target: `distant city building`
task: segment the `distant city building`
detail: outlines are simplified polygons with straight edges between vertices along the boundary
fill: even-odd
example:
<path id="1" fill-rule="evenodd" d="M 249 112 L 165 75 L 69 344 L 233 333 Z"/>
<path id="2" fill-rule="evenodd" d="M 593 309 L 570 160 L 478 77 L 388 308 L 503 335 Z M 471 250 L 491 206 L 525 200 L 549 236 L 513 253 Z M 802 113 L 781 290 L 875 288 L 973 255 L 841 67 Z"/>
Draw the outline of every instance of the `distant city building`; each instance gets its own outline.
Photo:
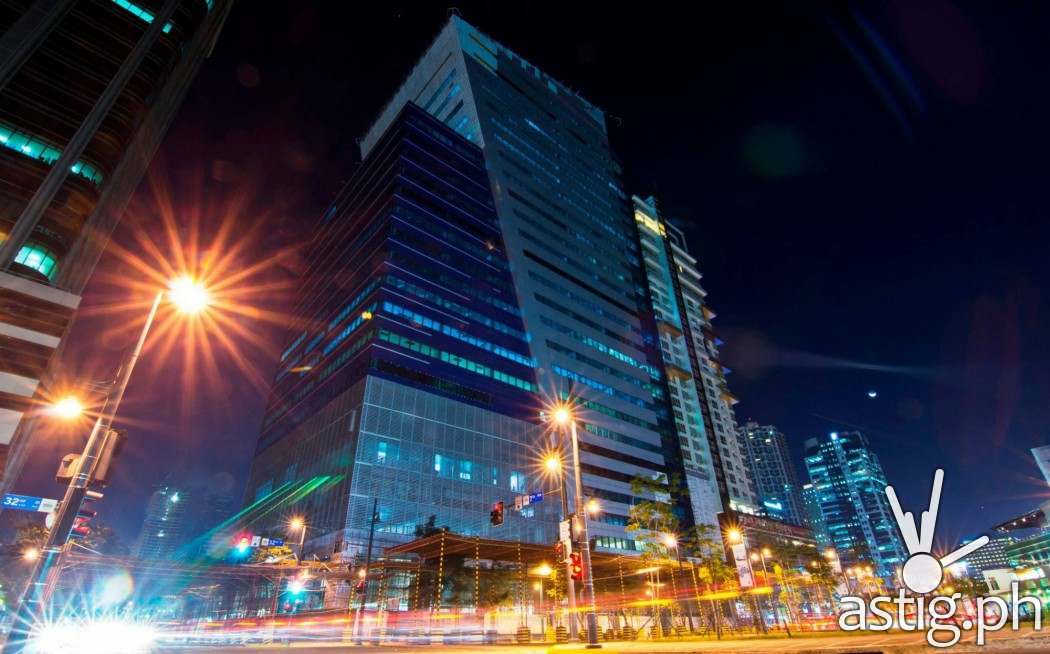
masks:
<path id="1" fill-rule="evenodd" d="M 832 546 L 831 540 L 827 533 L 826 525 L 824 519 L 820 506 L 819 494 L 812 483 L 804 483 L 802 486 L 801 495 L 806 514 L 807 526 L 812 530 L 815 539 L 822 549 Z"/>
<path id="2" fill-rule="evenodd" d="M 773 426 L 749 421 L 739 429 L 740 438 L 747 448 L 750 472 L 762 510 L 767 515 L 776 519 L 798 525 L 808 525 L 808 517 L 800 494 L 801 488 L 785 435 Z"/>
<path id="3" fill-rule="evenodd" d="M 837 552 L 844 566 L 867 562 L 874 565 L 879 576 L 891 583 L 897 578 L 896 570 L 907 558 L 907 553 L 900 538 L 896 522 L 885 494 L 886 479 L 878 458 L 864 435 L 858 432 L 833 432 L 825 437 L 806 440 L 805 448 L 805 464 L 816 495 L 815 502 L 819 506 L 828 540 Z"/>
<path id="4" fill-rule="evenodd" d="M 1018 539 L 1004 545 L 1004 553 L 1009 565 L 1015 567 L 1050 566 L 1050 535 L 1044 534 L 1039 534 L 1023 539 Z"/>
<path id="5" fill-rule="evenodd" d="M 1047 484 L 1050 485 L 1050 445 L 1043 445 L 1045 446 L 1035 447 L 1030 450 L 1037 465 Z"/>
<path id="6" fill-rule="evenodd" d="M 549 500 L 515 510 L 514 498 L 550 487 L 540 477 L 539 451 L 545 440 L 535 372 L 480 148 L 414 105 L 407 104 L 401 110 L 324 215 L 314 234 L 311 263 L 300 282 L 293 313 L 295 326 L 282 355 L 251 470 L 245 504 L 251 510 L 280 504 L 283 509 L 250 527 L 258 535 L 283 533 L 286 524 L 267 523 L 301 514 L 308 528 L 306 554 L 355 556 L 361 554 L 369 535 L 374 503 L 377 499 L 376 549 L 412 539 L 429 516 L 456 533 L 537 543 L 556 541 L 558 501 Z M 505 502 L 504 525 L 492 526 L 489 516 L 497 500 Z"/>
<path id="7" fill-rule="evenodd" d="M 662 359 L 692 512 L 696 522 L 717 526 L 719 513 L 729 510 L 757 513 L 757 503 L 749 479 L 746 457 L 736 436 L 733 409 L 736 399 L 729 393 L 710 322 L 713 315 L 705 306 L 706 293 L 701 286 L 697 260 L 690 255 L 682 231 L 662 219 L 653 198 L 644 199 L 634 196 L 634 211 L 654 314 L 659 332 Z"/>
<path id="8" fill-rule="evenodd" d="M 21 421 L 30 403 L 49 400 L 55 383 L 52 356 L 60 347 L 89 277 L 204 58 L 212 49 L 233 0 L 181 0 L 175 3 L 147 2 L 148 8 L 126 1 L 75 0 L 56 2 L 12 0 L 0 12 L 0 252 L 0 468 L 3 472 L 0 493 L 10 487 L 24 465 L 31 426 Z"/>
<path id="9" fill-rule="evenodd" d="M 506 260 L 513 273 L 513 291 L 504 301 L 519 308 L 532 364 L 516 378 L 536 377 L 529 415 L 535 416 L 553 401 L 577 397 L 584 494 L 603 505 L 590 530 L 598 549 L 630 553 L 639 549 L 633 535 L 625 530 L 629 508 L 640 499 L 631 493 L 632 478 L 680 471 L 680 455 L 662 371 L 657 333 L 647 293 L 637 234 L 627 195 L 622 191 L 621 168 L 611 150 L 603 112 L 570 88 L 456 16 L 451 17 L 361 140 L 363 157 L 370 158 L 407 103 L 414 103 L 458 135 L 482 149 L 485 186 L 491 190 L 502 248 L 492 255 Z M 472 299 L 471 293 L 490 293 L 483 277 L 457 281 L 451 287 L 469 286 L 454 292 Z M 449 235 L 450 252 L 460 252 L 472 237 Z M 456 271 L 442 270 L 443 277 L 461 278 Z M 453 269 L 466 258 L 457 253 Z M 504 529 L 501 537 L 513 537 L 512 530 Z M 484 496 L 471 494 L 469 502 Z"/>
<path id="10" fill-rule="evenodd" d="M 985 570 L 1004 568 L 1010 567 L 1009 558 L 1006 552 L 1006 548 L 1017 540 L 1011 536 L 991 535 L 989 542 L 963 560 L 969 573 L 979 578 L 979 574 Z M 973 539 L 967 539 L 964 544 L 969 542 Z"/>
<path id="11" fill-rule="evenodd" d="M 132 555 L 142 559 L 171 559 L 175 557 L 188 534 L 189 520 L 189 494 L 171 486 L 164 485 L 157 488 L 150 497 L 144 522 Z"/>

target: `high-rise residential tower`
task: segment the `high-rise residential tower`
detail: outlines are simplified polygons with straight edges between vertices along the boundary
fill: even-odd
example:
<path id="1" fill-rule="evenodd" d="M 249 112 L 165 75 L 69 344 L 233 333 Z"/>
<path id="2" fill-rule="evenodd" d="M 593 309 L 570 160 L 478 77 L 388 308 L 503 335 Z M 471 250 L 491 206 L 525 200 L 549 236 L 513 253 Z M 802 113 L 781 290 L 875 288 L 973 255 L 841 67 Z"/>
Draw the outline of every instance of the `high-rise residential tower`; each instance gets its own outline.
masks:
<path id="1" fill-rule="evenodd" d="M 831 546 L 835 548 L 844 566 L 863 562 L 873 564 L 881 577 L 892 585 L 897 577 L 896 570 L 908 558 L 885 492 L 887 482 L 879 460 L 865 436 L 858 432 L 833 432 L 825 437 L 806 440 L 805 462 L 823 520 L 825 533 Z"/>
<path id="2" fill-rule="evenodd" d="M 539 477 L 546 429 L 540 424 L 536 377 L 480 148 L 412 104 L 404 105 L 321 220 L 312 242 L 310 263 L 300 282 L 292 329 L 275 379 L 249 479 L 246 516 L 262 515 L 252 530 L 256 533 L 280 533 L 291 516 L 301 517 L 308 527 L 306 554 L 356 556 L 364 551 L 376 506 L 375 548 L 408 540 L 434 515 L 434 525 L 462 534 L 540 543 L 556 540 L 558 502 L 549 500 L 514 510 L 514 497 L 549 488 L 552 482 Z M 489 518 L 495 502 L 504 501 L 504 525 L 492 525 Z"/>
<path id="3" fill-rule="evenodd" d="M 51 380 L 48 372 L 80 301 L 80 294 L 204 58 L 209 54 L 233 0 L 9 0 L 0 4 L 0 331 L 0 468 L 6 467 L 0 491 L 9 487 L 24 463 L 28 435 L 33 432 L 30 407 L 47 397 Z"/>
<path id="4" fill-rule="evenodd" d="M 456 16 L 452 16 L 362 140 L 362 152 L 369 155 L 405 104 L 414 102 L 468 140 L 481 146 L 532 356 L 536 362 L 536 383 L 547 402 L 578 397 L 584 493 L 604 507 L 591 531 L 600 549 L 631 552 L 638 547 L 624 529 L 632 501 L 631 480 L 637 476 L 652 477 L 680 467 L 658 348 L 634 222 L 627 197 L 621 187 L 619 165 L 611 152 L 603 112 L 549 75 Z"/>
<path id="5" fill-rule="evenodd" d="M 682 231 L 661 217 L 653 198 L 644 199 L 634 196 L 633 207 L 653 309 L 658 328 L 663 363 L 693 516 L 697 522 L 717 526 L 719 513 L 729 510 L 752 514 L 757 512 L 757 504 L 749 476 L 746 453 L 737 437 L 733 412 L 736 400 L 728 390 L 710 321 L 713 314 L 707 308 L 696 259 L 690 255 Z"/>
<path id="6" fill-rule="evenodd" d="M 740 439 L 746 448 L 751 476 L 763 512 L 773 518 L 805 527 L 809 522 L 801 495 L 801 488 L 785 435 L 774 426 L 749 421 L 739 429 Z"/>
<path id="7" fill-rule="evenodd" d="M 164 485 L 157 488 L 149 500 L 146 516 L 133 552 L 133 556 L 144 559 L 170 559 L 174 557 L 188 535 L 190 514 L 187 509 L 190 498 L 188 494 L 171 486 Z"/>

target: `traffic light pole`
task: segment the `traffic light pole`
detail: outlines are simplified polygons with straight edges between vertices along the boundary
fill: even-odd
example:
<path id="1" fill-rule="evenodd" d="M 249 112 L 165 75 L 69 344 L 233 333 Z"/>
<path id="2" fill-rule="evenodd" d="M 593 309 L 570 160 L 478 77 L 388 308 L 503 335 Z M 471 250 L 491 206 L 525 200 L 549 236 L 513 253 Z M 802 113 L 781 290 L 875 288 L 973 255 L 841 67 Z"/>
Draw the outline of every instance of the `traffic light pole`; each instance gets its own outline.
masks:
<path id="1" fill-rule="evenodd" d="M 61 557 L 89 489 L 95 465 L 104 450 L 108 434 L 132 373 L 164 295 L 163 291 L 157 294 L 135 347 L 119 371 L 117 379 L 89 436 L 77 466 L 77 472 L 72 477 L 57 511 L 54 524 L 37 560 L 21 599 L 3 654 L 20 654 L 24 651 L 34 627 L 45 614 L 45 602 L 50 581 L 54 585 Z"/>
<path id="2" fill-rule="evenodd" d="M 367 547 L 363 578 L 364 586 L 359 605 L 358 611 L 355 617 L 355 631 L 356 635 L 355 642 L 358 646 L 362 644 L 364 627 L 363 618 L 367 595 L 367 581 L 371 560 L 372 548 L 376 523 L 378 516 L 378 496 L 374 499 L 369 536 Z"/>
<path id="3" fill-rule="evenodd" d="M 569 552 L 565 552 L 564 564 L 565 568 L 566 589 L 570 619 L 569 624 L 569 630 L 570 638 L 574 640 L 578 637 L 578 624 L 577 619 L 575 583 L 572 574 L 572 566 Z M 563 466 L 561 477 L 561 499 L 563 520 L 570 520 L 570 544 L 572 541 L 571 517 L 568 504 L 567 475 Z"/>
<path id="4" fill-rule="evenodd" d="M 575 481 L 575 511 L 581 526 L 581 545 L 584 573 L 584 586 L 586 599 L 590 605 L 587 615 L 588 643 L 585 647 L 592 649 L 602 647 L 598 642 L 596 608 L 591 559 L 588 525 L 583 503 L 582 476 L 580 465 L 579 447 L 576 420 L 572 419 L 570 423 L 571 440 Z"/>

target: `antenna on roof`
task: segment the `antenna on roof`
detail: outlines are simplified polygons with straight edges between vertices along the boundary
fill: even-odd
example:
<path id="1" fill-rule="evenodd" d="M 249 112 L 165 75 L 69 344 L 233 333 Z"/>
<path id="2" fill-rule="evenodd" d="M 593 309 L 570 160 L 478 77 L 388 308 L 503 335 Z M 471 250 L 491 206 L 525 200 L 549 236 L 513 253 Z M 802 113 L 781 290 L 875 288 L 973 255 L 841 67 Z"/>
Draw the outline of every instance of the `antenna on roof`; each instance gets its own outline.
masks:
<path id="1" fill-rule="evenodd" d="M 462 18 L 462 13 L 458 7 L 454 6 L 446 9 L 447 17 L 451 18 L 454 15 Z"/>

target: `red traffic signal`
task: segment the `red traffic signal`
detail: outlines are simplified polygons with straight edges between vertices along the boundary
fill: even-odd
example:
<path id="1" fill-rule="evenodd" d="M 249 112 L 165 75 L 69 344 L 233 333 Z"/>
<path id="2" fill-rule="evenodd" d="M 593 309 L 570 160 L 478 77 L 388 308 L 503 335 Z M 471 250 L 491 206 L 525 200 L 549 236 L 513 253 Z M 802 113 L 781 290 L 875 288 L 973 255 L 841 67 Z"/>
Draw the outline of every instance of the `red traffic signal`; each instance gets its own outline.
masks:
<path id="1" fill-rule="evenodd" d="M 504 501 L 500 500 L 495 503 L 491 512 L 490 513 L 490 523 L 494 526 L 499 526 L 503 524 L 504 520 Z"/>
<path id="2" fill-rule="evenodd" d="M 366 584 L 365 580 L 360 580 L 355 584 L 354 589 L 355 594 L 364 594 L 366 589 Z"/>
<path id="3" fill-rule="evenodd" d="M 583 571 L 581 555 L 579 552 L 572 552 L 570 555 L 570 562 L 571 578 L 576 581 L 579 581 L 583 579 Z"/>
<path id="4" fill-rule="evenodd" d="M 564 562 L 565 558 L 564 546 L 560 540 L 554 546 L 554 557 L 557 562 Z"/>

